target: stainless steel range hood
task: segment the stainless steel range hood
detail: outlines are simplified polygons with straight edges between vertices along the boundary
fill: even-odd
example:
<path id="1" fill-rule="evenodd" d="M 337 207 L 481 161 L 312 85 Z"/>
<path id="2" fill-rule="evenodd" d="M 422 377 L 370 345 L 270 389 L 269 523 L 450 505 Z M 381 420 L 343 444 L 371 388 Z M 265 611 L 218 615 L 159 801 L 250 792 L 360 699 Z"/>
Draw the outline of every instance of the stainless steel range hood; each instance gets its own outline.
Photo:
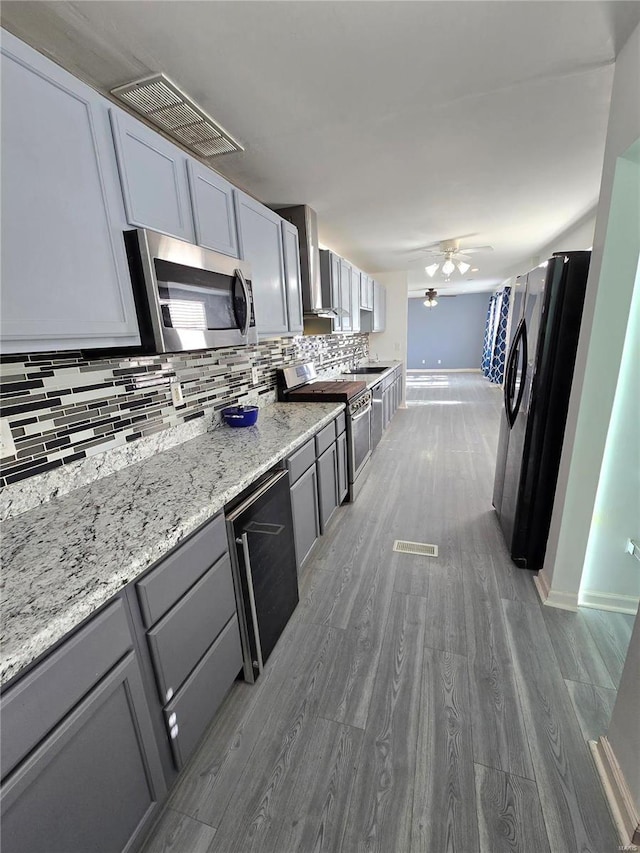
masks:
<path id="1" fill-rule="evenodd" d="M 304 314 L 308 316 L 336 318 L 341 316 L 344 312 L 339 307 L 332 304 L 331 286 L 329 281 L 323 281 L 320 272 L 320 257 L 316 211 L 305 205 L 295 205 L 275 210 L 279 215 L 297 227 L 299 236 L 300 261 L 303 309 Z"/>

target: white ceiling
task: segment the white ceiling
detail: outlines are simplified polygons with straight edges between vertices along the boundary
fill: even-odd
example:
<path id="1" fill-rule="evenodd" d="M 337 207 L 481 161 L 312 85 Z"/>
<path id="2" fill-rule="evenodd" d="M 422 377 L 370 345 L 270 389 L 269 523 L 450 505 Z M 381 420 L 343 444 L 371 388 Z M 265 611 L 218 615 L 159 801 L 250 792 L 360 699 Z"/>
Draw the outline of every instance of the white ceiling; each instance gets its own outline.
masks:
<path id="1" fill-rule="evenodd" d="M 369 271 L 409 269 L 410 290 L 443 285 L 426 277 L 417 246 L 469 234 L 461 245 L 491 244 L 495 252 L 477 256 L 478 273 L 467 273 L 469 290 L 490 289 L 597 203 L 615 55 L 640 19 L 640 3 L 634 2 L 331 2 L 177 2 L 2 2 L 2 24 L 104 91 L 152 72 L 163 71 L 245 146 L 246 151 L 217 158 L 213 167 L 269 205 L 307 203 L 318 212 L 321 241 Z"/>

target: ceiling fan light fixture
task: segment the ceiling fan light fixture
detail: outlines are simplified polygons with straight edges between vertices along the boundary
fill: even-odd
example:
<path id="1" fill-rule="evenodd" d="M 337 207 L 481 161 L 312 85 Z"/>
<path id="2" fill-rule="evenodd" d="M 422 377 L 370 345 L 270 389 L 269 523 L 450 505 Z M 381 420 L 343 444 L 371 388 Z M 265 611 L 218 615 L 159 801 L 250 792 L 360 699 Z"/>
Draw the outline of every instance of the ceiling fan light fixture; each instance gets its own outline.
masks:
<path id="1" fill-rule="evenodd" d="M 450 276 L 455 270 L 455 266 L 451 259 L 447 258 L 444 263 L 442 267 L 442 273 L 446 276 Z"/>
<path id="2" fill-rule="evenodd" d="M 436 298 L 438 292 L 431 287 L 425 294 L 426 298 L 423 303 L 425 307 L 432 308 L 438 304 Z"/>
<path id="3" fill-rule="evenodd" d="M 433 277 L 438 269 L 439 268 L 439 264 L 438 263 L 434 263 L 424 268 L 426 272 L 430 277 Z"/>
<path id="4" fill-rule="evenodd" d="M 463 275 L 471 268 L 469 264 L 463 261 L 458 261 L 457 263 L 457 267 L 460 273 Z"/>

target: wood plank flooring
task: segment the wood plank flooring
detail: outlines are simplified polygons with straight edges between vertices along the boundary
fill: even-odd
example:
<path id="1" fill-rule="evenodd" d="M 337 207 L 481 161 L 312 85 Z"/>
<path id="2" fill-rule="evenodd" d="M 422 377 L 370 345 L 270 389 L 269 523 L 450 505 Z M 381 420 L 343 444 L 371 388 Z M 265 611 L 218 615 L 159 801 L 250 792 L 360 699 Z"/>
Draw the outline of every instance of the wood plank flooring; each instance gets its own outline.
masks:
<path id="1" fill-rule="evenodd" d="M 630 620 L 542 609 L 529 574 L 511 565 L 491 504 L 501 393 L 477 373 L 422 374 L 408 382 L 408 408 L 398 412 L 374 455 L 372 472 L 356 503 L 341 508 L 308 560 L 300 581 L 300 603 L 256 685 L 235 684 L 147 841 L 143 853 L 427 853 L 614 853 L 619 845 L 585 740 L 604 732 L 630 633 Z M 422 558 L 392 552 L 394 538 L 438 544 L 439 558 Z"/>

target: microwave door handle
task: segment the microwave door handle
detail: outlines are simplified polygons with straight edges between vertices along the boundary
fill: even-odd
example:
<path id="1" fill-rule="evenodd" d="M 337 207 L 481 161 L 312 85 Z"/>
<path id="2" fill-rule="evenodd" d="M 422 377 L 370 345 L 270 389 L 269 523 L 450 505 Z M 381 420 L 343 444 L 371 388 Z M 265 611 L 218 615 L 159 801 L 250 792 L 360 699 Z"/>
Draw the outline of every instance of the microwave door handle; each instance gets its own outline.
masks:
<path id="1" fill-rule="evenodd" d="M 244 327 L 241 330 L 242 335 L 245 336 L 248 334 L 251 317 L 251 310 L 249 292 L 245 277 L 241 270 L 238 267 L 234 272 L 241 286 L 243 293 L 243 297 L 246 308 L 246 314 Z M 236 321 L 238 322 L 237 313 L 236 315 Z"/>

